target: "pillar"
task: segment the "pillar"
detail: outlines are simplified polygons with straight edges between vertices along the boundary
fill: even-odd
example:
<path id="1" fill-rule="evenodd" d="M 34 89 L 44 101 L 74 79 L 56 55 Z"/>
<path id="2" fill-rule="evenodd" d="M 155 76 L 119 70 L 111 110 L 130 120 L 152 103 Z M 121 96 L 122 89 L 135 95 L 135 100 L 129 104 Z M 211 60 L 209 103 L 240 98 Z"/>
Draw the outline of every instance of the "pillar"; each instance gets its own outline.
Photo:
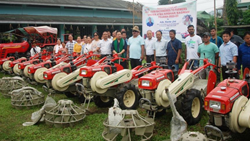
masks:
<path id="1" fill-rule="evenodd" d="M 92 25 L 92 37 L 96 31 L 97 33 L 97 25 Z"/>
<path id="2" fill-rule="evenodd" d="M 64 25 L 60 24 L 62 25 L 59 25 L 59 29 L 57 37 L 60 37 L 61 41 L 64 42 L 64 38 L 63 34 L 65 34 L 65 32 Z"/>
<path id="3" fill-rule="evenodd" d="M 120 25 L 120 32 L 121 30 L 122 29 L 124 28 L 124 25 Z M 125 30 L 126 30 L 126 29 L 125 28 Z"/>

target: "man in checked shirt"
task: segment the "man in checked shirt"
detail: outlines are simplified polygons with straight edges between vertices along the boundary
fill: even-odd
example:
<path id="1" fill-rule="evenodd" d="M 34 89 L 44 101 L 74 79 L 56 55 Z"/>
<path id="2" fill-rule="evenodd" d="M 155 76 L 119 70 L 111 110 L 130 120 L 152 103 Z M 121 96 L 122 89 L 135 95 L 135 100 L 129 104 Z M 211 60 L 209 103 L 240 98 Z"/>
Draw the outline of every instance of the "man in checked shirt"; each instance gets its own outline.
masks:
<path id="1" fill-rule="evenodd" d="M 70 35 L 68 37 L 69 40 L 66 45 L 67 53 L 68 54 L 72 54 L 73 53 L 73 49 L 76 42 L 76 41 L 73 40 L 73 36 L 71 35 Z"/>

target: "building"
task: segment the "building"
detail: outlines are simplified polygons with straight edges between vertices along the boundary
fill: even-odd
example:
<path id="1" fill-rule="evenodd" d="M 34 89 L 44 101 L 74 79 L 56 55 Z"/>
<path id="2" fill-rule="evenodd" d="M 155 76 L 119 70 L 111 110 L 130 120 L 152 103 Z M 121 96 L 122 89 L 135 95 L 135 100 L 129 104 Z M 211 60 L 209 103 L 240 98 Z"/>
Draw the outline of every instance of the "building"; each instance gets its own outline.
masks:
<path id="1" fill-rule="evenodd" d="M 133 26 L 133 14 L 128 8 L 129 3 L 121 0 L 10 0 L 0 0 L 0 32 L 3 32 L 20 27 L 31 26 L 37 26 L 46 25 L 58 28 L 59 37 L 63 40 L 63 34 L 73 33 L 75 39 L 76 36 L 91 35 L 96 31 L 101 33 L 105 30 L 119 30 L 125 28 L 131 36 L 131 29 Z M 135 17 L 134 23 L 141 28 L 141 19 Z"/>
<path id="2" fill-rule="evenodd" d="M 250 8 L 250 0 L 237 0 L 238 2 L 238 6 L 237 4 L 238 9 L 242 10 L 243 11 L 244 11 Z"/>

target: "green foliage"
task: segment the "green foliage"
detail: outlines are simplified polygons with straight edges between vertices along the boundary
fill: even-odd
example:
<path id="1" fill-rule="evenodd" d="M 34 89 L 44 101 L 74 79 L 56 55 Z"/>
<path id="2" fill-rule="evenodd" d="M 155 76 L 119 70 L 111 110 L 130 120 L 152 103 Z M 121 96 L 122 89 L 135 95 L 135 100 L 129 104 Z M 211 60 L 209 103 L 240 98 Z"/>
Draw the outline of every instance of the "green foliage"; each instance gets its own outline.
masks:
<path id="1" fill-rule="evenodd" d="M 249 25 L 250 23 L 250 9 L 247 10 L 242 13 L 242 18 L 243 18 L 241 22 L 241 23 L 245 25 Z"/>
<path id="2" fill-rule="evenodd" d="M 240 13 L 237 7 L 237 0 L 227 0 L 226 3 L 226 10 L 228 22 L 229 25 L 237 25 Z"/>
<path id="3" fill-rule="evenodd" d="M 171 0 L 159 0 L 158 3 L 160 5 L 166 5 L 171 4 Z M 173 4 L 177 3 L 186 2 L 186 0 L 173 0 L 172 3 Z"/>
<path id="4" fill-rule="evenodd" d="M 220 36 L 221 36 L 221 35 L 224 30 L 225 29 L 220 26 L 223 26 L 224 22 L 223 24 L 223 19 L 217 18 L 217 35 Z M 210 29 L 215 27 L 214 22 L 214 17 L 212 16 L 209 20 L 205 21 L 209 23 L 209 26 L 206 28 Z"/>

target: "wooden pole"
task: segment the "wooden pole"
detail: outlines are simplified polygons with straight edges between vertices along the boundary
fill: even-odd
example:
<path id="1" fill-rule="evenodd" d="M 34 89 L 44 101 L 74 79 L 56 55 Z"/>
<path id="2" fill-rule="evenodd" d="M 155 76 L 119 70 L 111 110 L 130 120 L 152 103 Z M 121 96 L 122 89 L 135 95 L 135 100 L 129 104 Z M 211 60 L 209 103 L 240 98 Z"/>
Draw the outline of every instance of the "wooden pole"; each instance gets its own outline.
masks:
<path id="1" fill-rule="evenodd" d="M 215 39 L 215 43 L 217 46 L 217 17 L 216 4 L 216 0 L 214 0 L 214 21 L 216 33 L 215 37 L 216 41 Z"/>
<path id="2" fill-rule="evenodd" d="M 134 0 L 133 1 L 133 28 L 134 26 Z"/>

